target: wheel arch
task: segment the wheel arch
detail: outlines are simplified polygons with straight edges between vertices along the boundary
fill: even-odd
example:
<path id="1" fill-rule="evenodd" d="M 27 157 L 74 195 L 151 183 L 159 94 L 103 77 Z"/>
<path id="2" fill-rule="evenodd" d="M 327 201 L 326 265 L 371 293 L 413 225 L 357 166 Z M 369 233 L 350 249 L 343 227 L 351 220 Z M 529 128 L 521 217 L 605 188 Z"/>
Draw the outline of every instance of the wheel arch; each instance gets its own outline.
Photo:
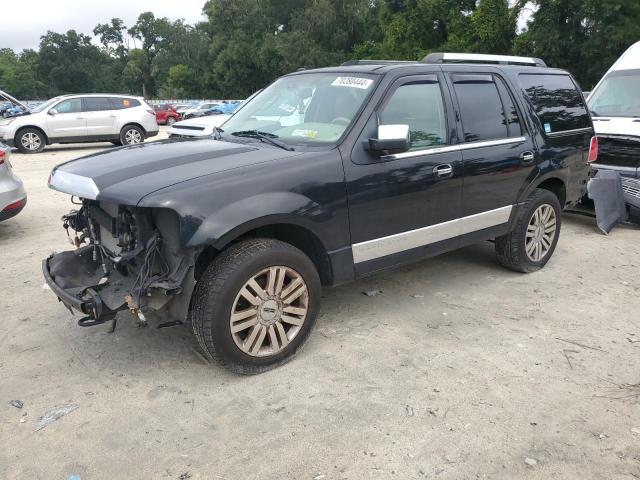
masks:
<path id="1" fill-rule="evenodd" d="M 560 203 L 562 209 L 564 209 L 566 204 L 567 194 L 567 189 L 566 184 L 564 180 L 558 177 L 551 177 L 544 179 L 537 184 L 535 188 L 548 190 L 554 194 L 558 199 Z"/>
<path id="2" fill-rule="evenodd" d="M 267 238 L 276 239 L 287 243 L 299 249 L 311 259 L 319 273 L 322 284 L 327 285 L 333 284 L 333 273 L 328 251 L 320 236 L 305 222 L 290 217 L 278 215 L 270 215 L 245 223 L 234 228 L 225 234 L 215 242 L 211 242 L 202 249 L 196 258 L 194 272 L 196 280 L 201 276 L 208 265 L 221 252 L 233 244 L 249 238 Z"/>
<path id="3" fill-rule="evenodd" d="M 49 138 L 45 131 L 41 127 L 34 125 L 23 125 L 25 126 L 20 126 L 16 131 L 16 132 L 14 136 L 14 141 L 17 145 L 19 133 L 26 129 L 33 129 L 38 131 L 44 136 L 45 142 L 46 145 L 50 145 L 51 143 Z"/>
<path id="4" fill-rule="evenodd" d="M 144 135 L 146 139 L 148 131 L 139 123 L 137 122 L 127 122 L 121 127 L 120 132 L 120 137 L 126 128 L 130 126 L 134 126 L 140 128 Z"/>

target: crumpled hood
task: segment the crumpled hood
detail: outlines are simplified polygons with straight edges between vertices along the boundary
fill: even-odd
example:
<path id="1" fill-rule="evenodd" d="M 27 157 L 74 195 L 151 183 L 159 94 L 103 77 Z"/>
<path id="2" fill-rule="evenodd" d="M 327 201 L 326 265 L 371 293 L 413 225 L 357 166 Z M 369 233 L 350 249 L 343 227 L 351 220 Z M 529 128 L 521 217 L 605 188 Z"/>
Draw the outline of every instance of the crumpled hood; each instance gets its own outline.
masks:
<path id="1" fill-rule="evenodd" d="M 256 144 L 238 144 L 209 139 L 187 140 L 175 140 L 161 141 L 104 151 L 64 163 L 53 169 L 49 181 L 49 188 L 83 198 L 106 201 L 128 205 L 135 205 L 145 196 L 163 188 L 203 176 L 299 154 Z"/>

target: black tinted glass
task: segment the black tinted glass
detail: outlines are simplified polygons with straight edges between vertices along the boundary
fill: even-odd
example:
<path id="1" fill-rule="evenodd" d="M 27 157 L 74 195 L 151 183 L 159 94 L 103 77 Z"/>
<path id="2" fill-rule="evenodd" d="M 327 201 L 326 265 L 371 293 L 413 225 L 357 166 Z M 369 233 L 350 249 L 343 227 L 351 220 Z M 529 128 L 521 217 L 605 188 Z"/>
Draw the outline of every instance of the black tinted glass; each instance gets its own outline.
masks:
<path id="1" fill-rule="evenodd" d="M 135 99 L 115 97 L 111 97 L 110 99 L 112 103 L 114 109 L 123 109 L 135 107 L 140 105 L 139 101 Z"/>
<path id="2" fill-rule="evenodd" d="M 464 141 L 468 142 L 508 138 L 508 132 L 502 104 L 496 85 L 491 75 L 469 75 L 457 74 L 453 76 L 454 87 L 458 100 L 464 132 Z"/>
<path id="3" fill-rule="evenodd" d="M 546 134 L 589 127 L 589 116 L 580 91 L 568 75 L 530 74 L 520 74 L 520 82 L 532 104 Z"/>
<path id="4" fill-rule="evenodd" d="M 86 107 L 86 111 L 100 111 L 113 110 L 114 108 L 111 102 L 110 98 L 104 97 L 86 97 L 85 100 Z"/>
<path id="5" fill-rule="evenodd" d="M 515 105 L 512 97 L 508 89 L 501 78 L 494 77 L 503 105 L 504 113 L 507 119 L 507 125 L 509 137 L 518 137 L 522 136 L 522 128 L 517 109 Z"/>
<path id="6" fill-rule="evenodd" d="M 439 84 L 434 81 L 406 84 L 398 87 L 385 106 L 380 116 L 380 122 L 384 125 L 405 124 L 409 125 L 411 144 L 409 148 L 415 150 L 446 143 L 446 120 L 444 106 Z"/>

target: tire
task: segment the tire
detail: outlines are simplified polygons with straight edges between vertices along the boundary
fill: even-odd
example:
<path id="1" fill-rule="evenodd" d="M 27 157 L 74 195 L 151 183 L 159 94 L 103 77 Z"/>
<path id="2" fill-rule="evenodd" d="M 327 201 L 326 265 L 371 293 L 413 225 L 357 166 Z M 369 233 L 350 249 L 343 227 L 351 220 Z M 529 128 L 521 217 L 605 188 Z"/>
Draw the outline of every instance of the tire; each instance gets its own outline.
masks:
<path id="1" fill-rule="evenodd" d="M 15 138 L 15 145 L 21 153 L 30 154 L 39 153 L 43 151 L 46 144 L 46 140 L 44 134 L 39 130 L 32 128 L 25 128 L 18 132 Z"/>
<path id="2" fill-rule="evenodd" d="M 176 118 L 174 117 L 168 117 L 166 122 L 167 126 L 171 126 L 176 122 Z"/>
<path id="3" fill-rule="evenodd" d="M 234 372 L 242 374 L 257 374 L 280 366 L 292 358 L 307 341 L 315 323 L 320 303 L 321 287 L 319 276 L 314 264 L 303 252 L 289 244 L 274 239 L 251 239 L 235 244 L 215 258 L 198 282 L 195 290 L 191 318 L 194 334 L 205 355 Z M 253 285 L 263 288 L 260 297 Z M 238 318 L 233 320 L 232 313 Z"/>
<path id="4" fill-rule="evenodd" d="M 143 131 L 140 127 L 133 125 L 127 125 L 121 129 L 119 141 L 123 145 L 134 145 L 144 143 L 145 135 Z"/>
<path id="5" fill-rule="evenodd" d="M 558 198 L 550 191 L 542 189 L 535 189 L 519 209 L 515 220 L 513 229 L 509 234 L 496 238 L 495 248 L 499 262 L 504 266 L 515 271 L 526 273 L 534 272 L 544 267 L 554 253 L 560 235 L 561 225 L 561 207 Z M 537 220 L 533 215 L 538 215 Z M 553 223 L 553 231 L 550 230 Z"/>

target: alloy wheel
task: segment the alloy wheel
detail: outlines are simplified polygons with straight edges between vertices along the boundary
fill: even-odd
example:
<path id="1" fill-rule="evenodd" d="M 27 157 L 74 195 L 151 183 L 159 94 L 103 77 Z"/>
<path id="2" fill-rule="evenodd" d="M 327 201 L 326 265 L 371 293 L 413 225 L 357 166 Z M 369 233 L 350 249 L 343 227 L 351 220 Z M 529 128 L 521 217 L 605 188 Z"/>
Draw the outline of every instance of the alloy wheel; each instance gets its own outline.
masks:
<path id="1" fill-rule="evenodd" d="M 129 145 L 138 144 L 142 142 L 142 135 L 138 130 L 134 129 L 130 129 L 126 131 L 125 136 L 125 143 Z"/>
<path id="2" fill-rule="evenodd" d="M 237 295 L 232 307 L 229 323 L 233 339 L 237 347 L 250 356 L 261 357 L 274 355 L 282 351 L 299 333 L 306 319 L 309 306 L 309 294 L 307 286 L 301 275 L 292 268 L 283 266 L 272 266 L 261 271 L 246 282 Z"/>
<path id="3" fill-rule="evenodd" d="M 38 150 L 41 145 L 41 139 L 37 134 L 30 132 L 23 134 L 20 140 L 23 147 L 28 150 L 33 151 Z"/>
<path id="4" fill-rule="evenodd" d="M 549 252 L 554 241 L 556 233 L 556 213 L 552 206 L 548 204 L 542 204 L 534 212 L 528 224 L 526 233 L 525 246 L 526 253 L 529 259 L 535 262 L 541 261 Z"/>

